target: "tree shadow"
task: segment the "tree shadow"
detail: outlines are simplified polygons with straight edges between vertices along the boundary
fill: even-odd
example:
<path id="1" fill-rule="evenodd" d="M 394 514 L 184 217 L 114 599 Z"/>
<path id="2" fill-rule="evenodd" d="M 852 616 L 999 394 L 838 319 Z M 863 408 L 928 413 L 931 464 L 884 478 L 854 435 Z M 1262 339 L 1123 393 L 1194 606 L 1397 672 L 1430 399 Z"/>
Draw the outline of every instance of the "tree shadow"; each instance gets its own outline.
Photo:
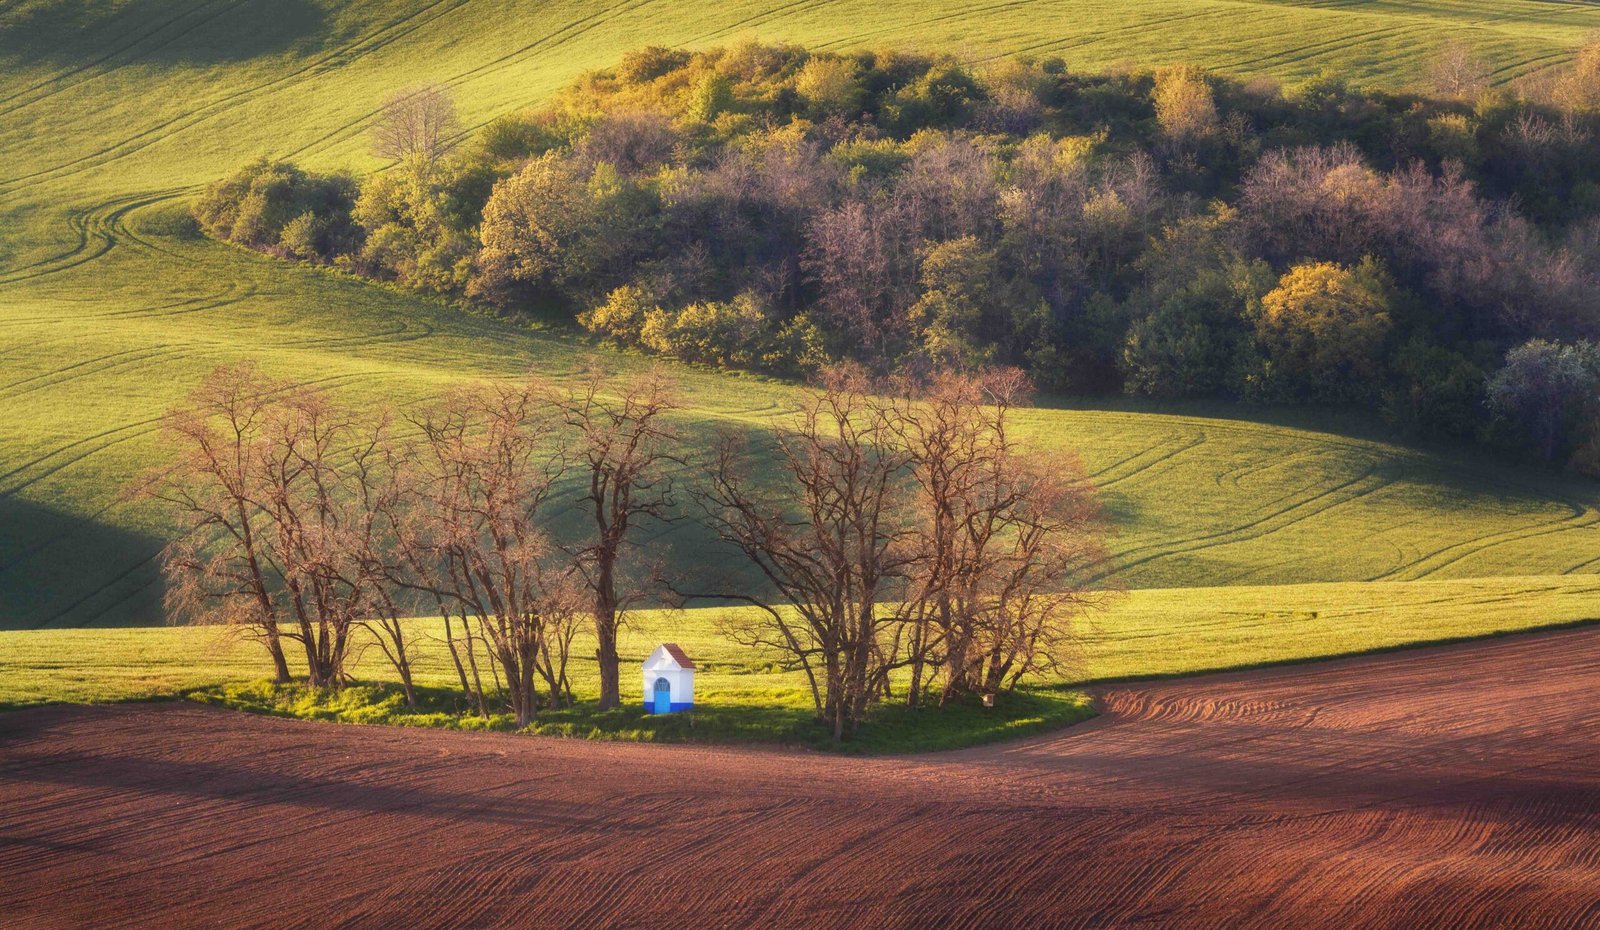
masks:
<path id="1" fill-rule="evenodd" d="M 643 595 L 631 605 L 638 608 L 663 607 L 677 602 L 660 582 L 664 580 L 683 591 L 730 591 L 753 596 L 771 595 L 771 585 L 737 548 L 723 541 L 705 525 L 692 493 L 704 484 L 706 456 L 720 434 L 733 431 L 748 443 L 750 454 L 748 466 L 754 480 L 771 488 L 778 478 L 770 454 L 771 434 L 766 428 L 744 424 L 706 423 L 682 416 L 671 424 L 681 438 L 684 460 L 674 471 L 671 520 L 640 519 L 632 533 L 620 567 L 625 593 Z M 587 490 L 587 474 L 581 465 L 574 465 L 563 475 L 553 504 L 546 512 L 546 527 L 557 543 L 579 547 L 594 532 L 593 519 L 581 497 Z M 693 606 L 716 605 L 717 601 L 696 601 Z"/>
<path id="2" fill-rule="evenodd" d="M 77 65 L 76 70 L 113 66 L 134 61 L 159 65 L 199 65 L 240 61 L 287 52 L 307 54 L 348 41 L 350 30 L 333 28 L 328 19 L 328 9 L 309 0 L 248 0 L 232 3 L 221 0 L 190 0 L 181 4 L 166 0 L 127 0 L 118 4 L 98 0 L 40 0 L 0 13 L 0 59 L 22 64 L 33 62 Z"/>
<path id="3" fill-rule="evenodd" d="M 0 629 L 27 629 L 51 627 L 162 625 L 162 603 L 164 586 L 157 558 L 164 539 L 13 497 L 0 497 L 0 605 Z"/>

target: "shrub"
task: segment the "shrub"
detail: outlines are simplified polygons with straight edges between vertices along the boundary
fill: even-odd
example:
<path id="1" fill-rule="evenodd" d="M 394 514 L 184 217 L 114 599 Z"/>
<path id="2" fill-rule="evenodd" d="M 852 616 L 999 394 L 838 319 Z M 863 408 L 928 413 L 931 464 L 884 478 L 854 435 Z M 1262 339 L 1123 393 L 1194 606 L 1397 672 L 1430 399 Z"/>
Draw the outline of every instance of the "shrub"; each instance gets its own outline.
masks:
<path id="1" fill-rule="evenodd" d="M 513 114 L 497 118 L 483 127 L 478 136 L 477 145 L 482 154 L 491 161 L 503 163 L 515 162 L 542 153 L 555 145 L 557 141 L 540 121 L 528 116 Z"/>
<path id="2" fill-rule="evenodd" d="M 617 70 L 618 78 L 627 84 L 643 84 L 684 66 L 690 59 L 689 52 L 657 46 L 649 46 L 624 53 Z"/>
<path id="3" fill-rule="evenodd" d="M 787 321 L 769 341 L 760 358 L 761 367 L 782 374 L 798 377 L 810 376 L 835 361 L 827 349 L 825 333 L 807 314 L 800 314 Z"/>
<path id="4" fill-rule="evenodd" d="M 757 297 L 746 291 L 727 302 L 710 301 L 691 304 L 676 311 L 668 311 L 657 308 L 647 312 L 641 335 L 641 342 L 652 350 L 688 361 L 735 367 L 750 367 L 762 357 L 771 328 L 771 321 Z"/>
<path id="5" fill-rule="evenodd" d="M 607 344 L 622 346 L 641 345 L 646 320 L 652 312 L 660 313 L 660 308 L 644 288 L 630 284 L 612 290 L 605 302 L 579 315 L 579 323 Z"/>
<path id="6" fill-rule="evenodd" d="M 290 163 L 269 161 L 262 159 L 209 187 L 192 209 L 196 220 L 209 235 L 258 249 L 272 249 L 280 246 L 286 226 L 301 221 L 294 235 L 296 246 L 307 250 L 293 253 L 305 258 L 328 258 L 335 249 L 348 249 L 355 237 L 350 217 L 357 187 L 349 176 L 309 174 Z M 300 221 L 309 213 L 312 219 Z"/>
<path id="7" fill-rule="evenodd" d="M 280 244 L 290 255 L 300 258 L 313 258 L 322 254 L 322 241 L 325 228 L 323 221 L 312 212 L 306 211 L 285 225 L 280 236 Z"/>

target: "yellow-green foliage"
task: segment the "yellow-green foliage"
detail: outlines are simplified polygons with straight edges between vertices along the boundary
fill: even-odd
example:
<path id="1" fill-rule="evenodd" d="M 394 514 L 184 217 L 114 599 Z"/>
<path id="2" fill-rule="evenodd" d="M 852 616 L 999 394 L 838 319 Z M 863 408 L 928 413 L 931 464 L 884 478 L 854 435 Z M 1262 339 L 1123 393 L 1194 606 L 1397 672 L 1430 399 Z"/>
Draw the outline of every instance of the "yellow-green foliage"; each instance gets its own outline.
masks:
<path id="1" fill-rule="evenodd" d="M 1273 365 L 1286 377 L 1311 384 L 1314 392 L 1336 397 L 1349 386 L 1361 387 L 1377 375 L 1379 351 L 1393 324 L 1388 309 L 1390 298 L 1381 271 L 1368 261 L 1353 270 L 1326 261 L 1298 265 L 1285 274 L 1277 287 L 1263 296 L 1258 333 Z"/>
<path id="2" fill-rule="evenodd" d="M 1194 141 L 1211 135 L 1217 131 L 1219 121 L 1215 100 L 1202 70 L 1193 66 L 1175 66 L 1159 70 L 1155 77 L 1154 102 L 1157 118 L 1165 135 L 1177 141 Z"/>

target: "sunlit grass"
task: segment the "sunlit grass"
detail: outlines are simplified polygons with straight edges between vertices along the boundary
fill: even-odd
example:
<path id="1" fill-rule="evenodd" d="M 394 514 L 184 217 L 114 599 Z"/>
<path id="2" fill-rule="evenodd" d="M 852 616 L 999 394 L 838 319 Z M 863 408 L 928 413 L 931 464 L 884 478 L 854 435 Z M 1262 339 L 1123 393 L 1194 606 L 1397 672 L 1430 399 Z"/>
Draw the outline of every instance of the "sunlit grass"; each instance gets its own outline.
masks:
<path id="1" fill-rule="evenodd" d="M 470 126 L 545 98 L 554 88 L 644 42 L 706 46 L 751 37 L 837 49 L 897 47 L 953 51 L 979 64 L 1002 53 L 1062 54 L 1075 69 L 1181 60 L 1295 81 L 1331 68 L 1354 80 L 1402 85 L 1421 73 L 1430 47 L 1467 37 L 1497 66 L 1497 81 L 1560 63 L 1600 20 L 1600 8 L 1519 0 L 1318 5 L 1284 2 L 1041 0 L 995 5 L 909 3 L 603 5 L 577 0 L 531 6 L 510 0 L 250 2 L 220 6 L 188 0 L 90 4 L 28 0 L 0 8 L 0 531 L 0 627 L 159 624 L 161 592 L 154 556 L 170 528 L 158 510 L 118 499 L 120 488 L 158 458 L 158 417 L 211 367 L 251 357 L 276 375 L 333 389 L 358 404 L 420 401 L 465 378 L 538 372 L 559 381 L 582 368 L 589 347 L 327 272 L 275 262 L 197 238 L 183 216 L 196 188 L 264 153 L 322 168 L 377 169 L 364 133 L 376 102 L 394 88 L 432 80 L 450 87 Z M 1235 421 L 1259 412 L 1222 408 L 1175 410 L 1116 405 L 1114 410 L 1044 410 L 1031 417 L 1032 439 L 1049 450 L 1078 449 L 1101 482 L 1119 530 L 1103 574 L 1132 588 L 1545 574 L 1591 569 L 1594 489 L 1485 463 L 1322 431 Z M 687 429 L 760 424 L 793 396 L 785 385 L 684 370 Z M 705 539 L 682 527 L 657 540 L 668 563 L 686 570 L 705 560 Z M 607 352 L 603 363 L 624 370 L 641 359 Z"/>
<path id="2" fill-rule="evenodd" d="M 1132 591 L 1083 619 L 1081 662 L 989 711 L 968 705 L 925 715 L 887 707 L 873 718 L 857 748 L 886 751 L 946 748 L 1031 732 L 1080 720 L 1090 711 L 1080 688 L 1087 683 L 1260 666 L 1558 626 L 1600 619 L 1600 578 L 1490 578 L 1465 580 Z M 374 648 L 362 653 L 352 674 L 362 682 L 389 687 L 363 687 L 339 696 L 275 689 L 261 678 L 269 670 L 260 647 L 220 629 L 203 627 L 0 632 L 0 709 L 50 702 L 110 702 L 190 695 L 209 702 L 263 712 L 350 723 L 511 728 L 509 716 L 482 723 L 461 701 L 454 671 L 436 638 L 439 622 L 420 618 L 411 625 L 418 645 L 417 677 L 425 701 L 419 713 L 403 708 L 393 673 Z M 819 745 L 826 735 L 810 721 L 810 699 L 802 674 L 782 669 L 780 656 L 734 644 L 721 629 L 722 609 L 641 612 L 622 637 L 624 709 L 600 713 L 590 705 L 598 691 L 593 662 L 575 662 L 575 690 L 583 706 L 542 713 L 533 731 L 549 735 L 641 740 L 752 741 Z M 679 642 L 698 664 L 695 714 L 658 717 L 644 713 L 638 664 L 661 640 Z M 590 646 L 581 640 L 574 651 L 582 657 Z"/>

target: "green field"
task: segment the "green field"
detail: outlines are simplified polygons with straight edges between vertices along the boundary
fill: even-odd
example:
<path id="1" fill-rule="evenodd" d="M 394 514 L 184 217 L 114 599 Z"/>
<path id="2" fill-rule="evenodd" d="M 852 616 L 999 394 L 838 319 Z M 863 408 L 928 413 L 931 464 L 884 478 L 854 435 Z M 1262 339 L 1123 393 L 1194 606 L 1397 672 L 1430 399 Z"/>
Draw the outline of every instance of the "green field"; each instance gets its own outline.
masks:
<path id="1" fill-rule="evenodd" d="M 1345 583 L 1211 589 L 1132 590 L 1086 616 L 1080 664 L 995 716 L 960 709 L 920 720 L 891 709 L 890 726 L 871 729 L 862 748 L 932 748 L 1012 735 L 1079 719 L 1087 710 L 1079 686 L 1097 682 L 1241 668 L 1600 620 L 1600 579 L 1535 577 L 1401 583 Z M 0 710 L 56 701 L 89 702 L 139 700 L 189 694 L 227 705 L 348 721 L 472 724 L 473 717 L 397 718 L 398 694 L 383 708 L 362 692 L 318 704 L 277 693 L 260 678 L 269 669 L 260 647 L 217 627 L 0 631 Z M 626 668 L 634 668 L 660 640 L 678 641 L 697 661 L 695 732 L 685 733 L 683 719 L 642 715 L 640 683 L 631 673 L 623 677 L 624 709 L 603 717 L 587 707 L 545 714 L 538 725 L 547 732 L 588 733 L 591 727 L 613 738 L 710 738 L 783 740 L 806 733 L 811 702 L 801 673 L 780 670 L 775 656 L 735 646 L 718 632 L 725 610 L 641 612 L 620 642 Z M 422 686 L 449 687 L 455 675 L 440 644 L 426 638 L 438 621 L 416 620 L 417 681 Z M 392 681 L 394 676 L 375 649 L 367 651 L 353 674 L 364 680 Z M 597 692 L 593 661 L 581 661 L 574 681 L 580 700 Z"/>
<path id="2" fill-rule="evenodd" d="M 283 264 L 196 237 L 184 216 L 196 188 L 259 154 L 295 158 L 311 167 L 376 169 L 363 134 L 386 92 L 425 80 L 451 86 L 470 125 L 539 101 L 577 74 L 645 43 L 703 46 L 751 37 L 833 47 L 942 48 L 978 61 L 1009 53 L 1064 56 L 1075 68 L 1181 61 L 1295 81 L 1331 68 L 1355 80 L 1405 86 L 1419 75 L 1431 48 L 1454 37 L 1473 41 L 1507 79 L 1558 65 L 1600 21 L 1600 7 L 1580 3 L 1420 0 L 1413 3 L 1051 0 L 982 4 L 908 2 L 522 4 L 496 0 L 331 3 L 306 0 L 123 0 L 117 3 L 0 1 L 0 626 L 15 628 L 150 625 L 161 622 L 155 555 L 167 532 L 159 512 L 117 498 L 129 478 L 156 460 L 160 414 L 210 367 L 242 358 L 258 358 L 270 373 L 332 388 L 359 402 L 419 400 L 462 378 L 536 371 L 558 379 L 579 371 L 590 349 L 575 340 L 473 317 L 441 304 L 308 267 Z M 1589 572 L 1600 556 L 1596 487 L 1523 472 L 1459 450 L 1420 450 L 1337 430 L 1247 421 L 1248 409 L 1093 409 L 1064 406 L 1029 413 L 1031 435 L 1042 447 L 1080 450 L 1118 522 L 1104 576 L 1127 589 L 1214 588 L 1201 596 L 1138 590 L 1118 616 L 1172 624 L 1280 600 L 1313 612 L 1389 603 L 1389 592 L 1319 604 L 1322 587 L 1221 590 L 1224 586 L 1544 576 Z M 684 370 L 688 425 L 760 422 L 792 396 L 787 385 Z M 1455 634 L 1494 626 L 1424 606 L 1391 622 L 1400 627 L 1444 623 Z M 1161 666 L 1154 655 L 1116 665 L 1125 674 L 1203 667 L 1206 662 Z M 699 544 L 687 530 L 662 538 L 675 560 L 687 563 Z M 139 634 L 198 644 L 203 633 Z M 114 645 L 127 633 L 69 634 Z M 0 642 L 0 662 L 24 645 Z M 612 354 L 618 369 L 643 362 Z"/>

